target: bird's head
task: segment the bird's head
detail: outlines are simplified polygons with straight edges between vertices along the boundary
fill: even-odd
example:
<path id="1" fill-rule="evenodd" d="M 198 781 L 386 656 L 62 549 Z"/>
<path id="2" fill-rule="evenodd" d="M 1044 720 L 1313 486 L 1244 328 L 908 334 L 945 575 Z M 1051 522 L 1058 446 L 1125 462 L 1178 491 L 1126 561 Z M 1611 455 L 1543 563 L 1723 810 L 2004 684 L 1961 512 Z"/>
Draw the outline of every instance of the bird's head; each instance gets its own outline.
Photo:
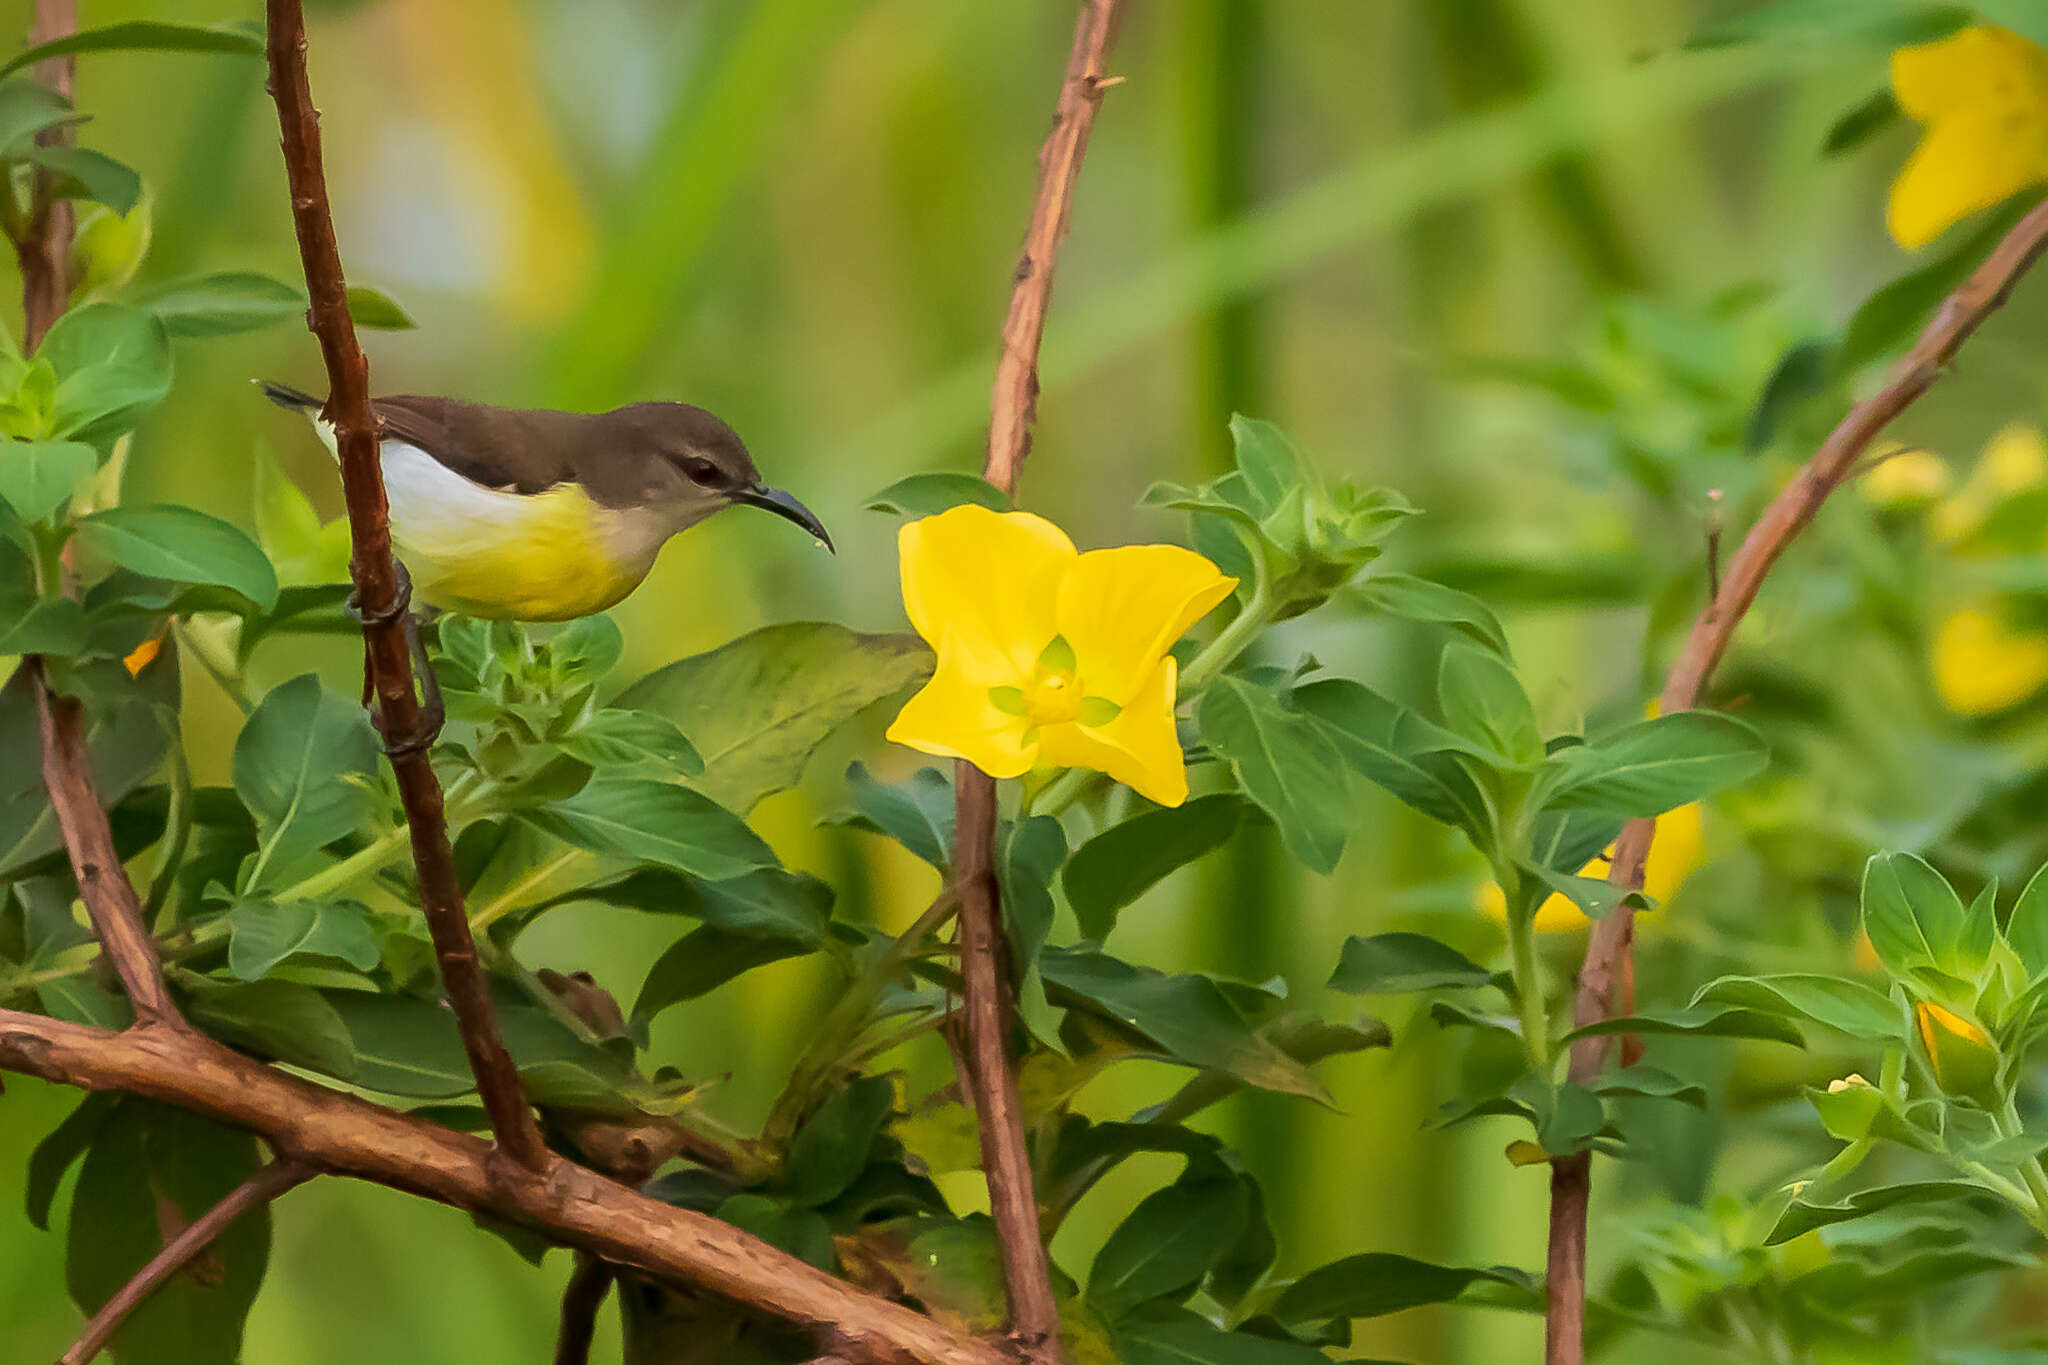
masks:
<path id="1" fill-rule="evenodd" d="M 647 463 L 647 501 L 672 515 L 678 528 L 690 526 L 731 505 L 757 506 L 800 526 L 832 550 L 832 538 L 817 517 L 792 495 L 765 485 L 742 439 L 720 418 L 705 409 L 677 402 L 645 402 L 615 411 L 610 418 L 630 432 L 633 445 L 654 458 Z"/>

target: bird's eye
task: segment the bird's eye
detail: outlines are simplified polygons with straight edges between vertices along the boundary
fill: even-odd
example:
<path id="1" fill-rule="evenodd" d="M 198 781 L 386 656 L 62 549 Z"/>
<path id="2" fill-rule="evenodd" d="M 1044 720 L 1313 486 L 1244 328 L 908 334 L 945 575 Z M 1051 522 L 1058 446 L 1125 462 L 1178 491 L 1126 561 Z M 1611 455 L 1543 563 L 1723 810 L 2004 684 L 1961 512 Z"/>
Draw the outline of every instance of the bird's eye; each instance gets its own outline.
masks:
<path id="1" fill-rule="evenodd" d="M 718 465 L 711 460 L 700 458 L 687 458 L 681 461 L 681 466 L 686 475 L 695 483 L 703 487 L 713 487 L 721 483 L 721 472 Z"/>

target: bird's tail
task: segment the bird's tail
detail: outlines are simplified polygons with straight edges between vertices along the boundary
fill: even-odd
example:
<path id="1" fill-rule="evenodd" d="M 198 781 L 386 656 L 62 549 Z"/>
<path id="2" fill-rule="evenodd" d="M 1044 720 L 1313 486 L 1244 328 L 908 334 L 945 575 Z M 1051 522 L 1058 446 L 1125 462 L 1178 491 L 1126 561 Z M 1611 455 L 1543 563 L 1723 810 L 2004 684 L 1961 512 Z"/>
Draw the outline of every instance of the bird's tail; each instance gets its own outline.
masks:
<path id="1" fill-rule="evenodd" d="M 258 379 L 254 381 L 266 397 L 275 404 L 288 410 L 317 413 L 323 406 L 323 401 L 293 387 L 274 381 Z"/>

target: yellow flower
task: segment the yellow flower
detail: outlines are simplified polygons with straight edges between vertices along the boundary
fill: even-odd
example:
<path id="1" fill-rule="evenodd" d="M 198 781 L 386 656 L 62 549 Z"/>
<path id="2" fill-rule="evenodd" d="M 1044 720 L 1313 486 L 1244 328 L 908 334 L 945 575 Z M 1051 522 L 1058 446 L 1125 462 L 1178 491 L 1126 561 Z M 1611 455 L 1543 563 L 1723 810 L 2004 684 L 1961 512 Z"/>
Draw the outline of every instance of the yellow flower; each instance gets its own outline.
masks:
<path id="1" fill-rule="evenodd" d="M 1174 717 L 1178 671 L 1168 651 L 1186 630 L 1228 596 L 1237 583 L 1200 555 L 1171 545 L 1136 546 L 1079 553 L 1065 534 L 1043 518 L 965 505 L 904 525 L 899 538 L 903 598 L 911 623 L 939 655 L 933 679 L 905 705 L 887 732 L 888 738 L 930 754 L 966 759 L 995 778 L 1016 777 L 1039 765 L 1097 769 L 1163 805 L 1179 805 L 1187 795 L 1185 768 Z"/>
<path id="2" fill-rule="evenodd" d="M 1658 816 L 1656 833 L 1645 869 L 1644 892 L 1660 905 L 1667 902 L 1701 861 L 1704 846 L 1700 806 L 1696 802 Z M 1540 934 L 1569 932 L 1585 928 L 1591 922 L 1578 905 L 1560 893 L 1553 893 L 1537 909 L 1532 927 Z M 1478 906 L 1489 918 L 1505 922 L 1505 901 L 1498 886 L 1489 881 L 1479 888 Z M 1604 853 L 1588 862 L 1578 875 L 1605 880 L 1612 867 Z"/>
<path id="3" fill-rule="evenodd" d="M 1858 481 L 1858 491 L 1868 501 L 1882 508 L 1917 508 L 1939 501 L 1950 492 L 1951 478 L 1948 463 L 1930 451 L 1900 446 L 1871 465 Z"/>
<path id="4" fill-rule="evenodd" d="M 1974 606 L 1954 610 L 1938 625 L 1932 647 L 1932 670 L 1935 687 L 1945 706 L 1961 716 L 1981 716 L 1999 712 L 2029 699 L 2048 682 L 2048 637 L 2015 630 L 1991 609 Z"/>
<path id="5" fill-rule="evenodd" d="M 1901 109 L 1926 127 L 1924 136 L 1892 187 L 1888 209 L 1888 229 L 1901 246 L 1915 250 L 1967 215 L 1994 206 L 2032 184 L 2048 179 L 2048 51 L 2007 29 L 1986 25 L 1967 28 L 1943 40 L 1897 50 L 1891 57 L 1891 82 Z"/>
<path id="6" fill-rule="evenodd" d="M 2001 428 L 1988 442 L 1962 488 L 1936 508 L 1931 523 L 1936 538 L 1944 542 L 1962 541 L 1982 528 L 1999 505 L 2048 481 L 2048 441 L 2039 429 L 2014 422 Z"/>

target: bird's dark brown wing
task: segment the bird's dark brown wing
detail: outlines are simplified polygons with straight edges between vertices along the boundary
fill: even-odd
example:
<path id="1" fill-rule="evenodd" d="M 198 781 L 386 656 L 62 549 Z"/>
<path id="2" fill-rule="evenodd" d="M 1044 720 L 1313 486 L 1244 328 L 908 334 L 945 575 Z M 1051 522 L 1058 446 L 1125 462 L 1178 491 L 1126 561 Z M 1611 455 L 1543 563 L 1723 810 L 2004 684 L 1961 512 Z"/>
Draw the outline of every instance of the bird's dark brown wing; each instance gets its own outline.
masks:
<path id="1" fill-rule="evenodd" d="M 384 436 L 418 447 L 448 468 L 485 487 L 533 495 L 563 482 L 575 481 L 582 451 L 597 434 L 588 415 L 540 410 L 507 410 L 436 396 L 396 395 L 374 400 L 372 406 Z"/>

